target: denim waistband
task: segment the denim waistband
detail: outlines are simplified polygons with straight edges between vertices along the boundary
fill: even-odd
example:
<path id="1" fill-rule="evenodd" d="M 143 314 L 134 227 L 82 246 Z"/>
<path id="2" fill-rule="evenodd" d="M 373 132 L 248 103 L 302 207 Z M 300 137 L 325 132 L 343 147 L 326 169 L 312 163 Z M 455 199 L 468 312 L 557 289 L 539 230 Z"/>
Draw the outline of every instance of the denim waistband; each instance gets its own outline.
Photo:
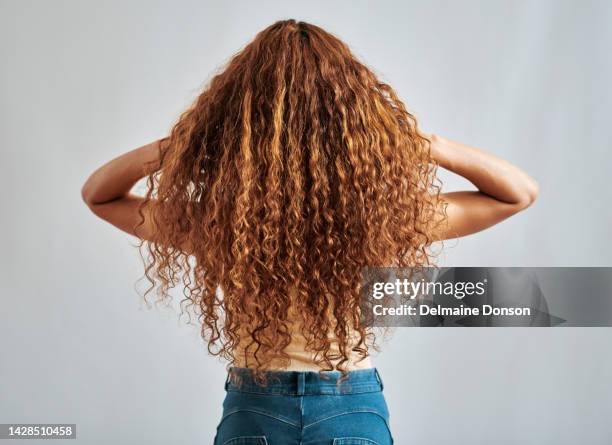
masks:
<path id="1" fill-rule="evenodd" d="M 341 376 L 340 371 L 324 371 L 320 373 L 313 371 L 264 371 L 268 382 L 264 387 L 253 380 L 250 368 L 231 367 L 228 373 L 225 384 L 225 390 L 229 392 L 240 392 L 262 394 L 291 395 L 299 396 L 304 395 L 325 395 L 356 394 L 382 391 L 384 386 L 378 370 L 374 368 L 362 369 L 350 371 L 344 381 L 338 382 Z"/>

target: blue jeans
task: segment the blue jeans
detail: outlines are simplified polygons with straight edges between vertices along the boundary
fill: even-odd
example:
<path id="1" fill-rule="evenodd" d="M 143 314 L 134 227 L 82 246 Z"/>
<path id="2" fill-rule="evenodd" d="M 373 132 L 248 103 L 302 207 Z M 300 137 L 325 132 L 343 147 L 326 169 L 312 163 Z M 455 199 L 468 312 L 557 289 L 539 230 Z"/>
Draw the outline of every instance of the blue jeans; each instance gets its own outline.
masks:
<path id="1" fill-rule="evenodd" d="M 389 413 L 383 393 L 383 382 L 375 368 L 350 371 L 347 380 L 336 385 L 337 380 L 341 374 L 337 371 L 324 373 L 328 378 L 323 378 L 316 372 L 278 371 L 267 371 L 268 381 L 267 387 L 259 385 L 251 379 L 247 369 L 241 368 L 231 368 L 225 384 L 226 395 L 223 405 L 223 414 L 217 429 L 214 445 L 392 445 L 393 441 L 389 426 Z M 234 372 L 242 381 L 239 387 L 232 377 Z"/>

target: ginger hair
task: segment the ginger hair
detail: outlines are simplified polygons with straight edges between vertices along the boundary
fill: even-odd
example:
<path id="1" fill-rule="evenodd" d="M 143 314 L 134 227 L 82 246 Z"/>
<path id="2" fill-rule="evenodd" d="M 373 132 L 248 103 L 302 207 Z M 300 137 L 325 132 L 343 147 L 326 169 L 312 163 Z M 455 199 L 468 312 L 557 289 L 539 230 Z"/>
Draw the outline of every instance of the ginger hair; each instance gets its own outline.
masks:
<path id="1" fill-rule="evenodd" d="M 299 316 L 308 351 L 313 351 L 322 370 L 339 370 L 344 374 L 352 352 L 367 357 L 371 333 L 360 322 L 360 273 L 365 266 L 416 266 L 430 264 L 429 247 L 435 238 L 439 191 L 436 181 L 436 165 L 431 158 L 428 138 L 418 131 L 417 122 L 393 90 L 354 56 L 345 43 L 316 25 L 284 19 L 263 30 L 214 75 L 192 105 L 180 117 L 167 137 L 161 140 L 159 162 L 148 171 L 148 190 L 140 211 L 149 210 L 155 239 L 140 242 L 148 248 L 145 274 L 162 299 L 169 298 L 168 290 L 181 282 L 187 304 L 196 309 L 202 335 L 210 353 L 228 359 L 228 367 L 236 363 L 239 344 L 249 351 L 247 366 L 257 374 L 273 360 L 287 360 L 284 350 L 291 340 L 293 321 L 288 315 L 291 306 Z M 357 343 L 350 341 L 350 332 L 357 332 Z"/>

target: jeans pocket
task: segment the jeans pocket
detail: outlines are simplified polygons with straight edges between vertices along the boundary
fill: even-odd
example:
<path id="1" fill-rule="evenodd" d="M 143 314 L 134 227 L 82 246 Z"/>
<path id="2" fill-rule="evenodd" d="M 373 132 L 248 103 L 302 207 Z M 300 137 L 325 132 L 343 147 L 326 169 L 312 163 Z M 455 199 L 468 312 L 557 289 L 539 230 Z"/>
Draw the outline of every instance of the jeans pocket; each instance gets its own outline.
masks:
<path id="1" fill-rule="evenodd" d="M 357 437 L 345 437 L 341 438 L 335 438 L 332 445 L 379 445 L 378 442 L 374 441 L 370 439 Z"/>
<path id="2" fill-rule="evenodd" d="M 226 441 L 221 445 L 268 445 L 268 442 L 265 436 L 242 436 L 240 437 L 236 437 Z"/>

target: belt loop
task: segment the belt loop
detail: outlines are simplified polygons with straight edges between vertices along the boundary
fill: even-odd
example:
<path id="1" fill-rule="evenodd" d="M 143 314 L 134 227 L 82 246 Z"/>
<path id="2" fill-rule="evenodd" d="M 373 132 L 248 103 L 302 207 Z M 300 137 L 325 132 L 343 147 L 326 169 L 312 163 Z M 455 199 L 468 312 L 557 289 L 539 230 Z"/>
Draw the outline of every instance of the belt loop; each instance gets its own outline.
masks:
<path id="1" fill-rule="evenodd" d="M 297 377 L 297 395 L 301 396 L 304 395 L 305 387 L 305 372 L 298 372 Z"/>
<path id="2" fill-rule="evenodd" d="M 229 387 L 230 377 L 231 370 L 228 370 L 224 386 L 225 391 L 227 391 Z"/>
<path id="3" fill-rule="evenodd" d="M 384 384 L 379 372 L 377 368 L 375 368 L 375 373 L 376 377 L 380 384 L 382 391 L 384 388 Z"/>

